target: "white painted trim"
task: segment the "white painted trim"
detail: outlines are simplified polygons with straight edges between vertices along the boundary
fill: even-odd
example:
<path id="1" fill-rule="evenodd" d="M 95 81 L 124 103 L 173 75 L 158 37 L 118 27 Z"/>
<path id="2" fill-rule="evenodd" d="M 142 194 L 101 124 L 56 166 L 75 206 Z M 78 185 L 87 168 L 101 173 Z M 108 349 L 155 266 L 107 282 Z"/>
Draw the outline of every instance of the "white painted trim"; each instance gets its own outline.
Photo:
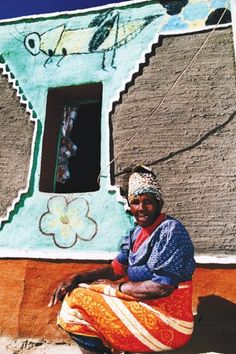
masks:
<path id="1" fill-rule="evenodd" d="M 19 20 L 21 21 L 25 19 L 30 19 L 34 20 L 35 19 L 48 18 L 68 15 L 72 16 L 75 15 L 92 12 L 101 10 L 112 7 L 113 8 L 119 8 L 132 5 L 134 4 L 144 3 L 144 4 L 149 2 L 149 0 L 128 0 L 121 3 L 117 3 L 117 2 L 104 5 L 96 6 L 84 9 L 73 10 L 69 10 L 54 12 L 39 14 L 35 14 L 22 16 L 6 19 L 4 19 L 0 20 L 0 25 L 5 23 L 9 23 L 14 22 Z M 234 16 L 234 20 L 232 16 L 232 24 L 225 24 L 219 25 L 216 27 L 225 27 L 229 25 L 233 25 L 236 16 L 235 11 L 236 13 L 236 0 L 229 0 L 231 10 L 231 15 L 233 12 Z M 186 30 L 182 30 L 175 32 L 175 34 L 182 33 L 186 33 Z M 207 29 L 213 28 L 216 26 L 214 25 L 210 26 L 207 26 Z M 167 34 L 174 34 L 171 30 L 169 33 L 168 32 L 168 31 L 164 33 Z M 198 32 L 198 29 L 193 29 L 192 32 Z M 206 30 L 206 27 L 203 28 Z M 187 33 L 191 33 L 191 30 L 190 32 Z"/>
<path id="2" fill-rule="evenodd" d="M 100 261 L 107 260 L 113 260 L 117 256 L 117 252 L 96 251 L 72 252 L 67 250 L 59 249 L 55 251 L 46 251 L 20 250 L 5 249 L 0 251 L 0 258 L 29 258 L 38 259 L 59 260 L 71 260 L 69 261 L 78 260 L 89 260 L 87 261 L 94 260 Z"/>
<path id="3" fill-rule="evenodd" d="M 14 22 L 18 20 L 31 19 L 37 19 L 44 18 L 55 17 L 63 15 L 76 15 L 78 14 L 90 12 L 96 10 L 105 9 L 110 7 L 114 8 L 115 7 L 121 7 L 133 4 L 140 3 L 144 3 L 148 1 L 142 0 L 132 0 L 134 1 L 127 0 L 127 1 L 120 3 L 114 2 L 116 3 L 111 3 L 104 5 L 96 6 L 84 9 L 73 10 L 69 10 L 58 12 L 53 12 L 42 14 L 29 15 L 0 20 L 0 24 L 5 23 Z"/>
<path id="4" fill-rule="evenodd" d="M 113 252 L 99 251 L 101 252 L 92 251 L 77 253 L 66 250 L 50 251 L 41 251 L 23 250 L 19 250 L 5 249 L 0 251 L 0 258 L 4 259 L 9 258 L 29 258 L 38 259 L 59 260 L 63 260 L 78 261 L 82 260 L 93 261 L 106 261 L 113 260 L 117 256 L 117 252 Z M 236 256 L 230 255 L 214 255 L 216 256 L 200 254 L 195 256 L 196 263 L 200 265 L 203 264 L 234 265 L 236 265 Z"/>
<path id="5" fill-rule="evenodd" d="M 195 258 L 196 263 L 201 264 L 229 264 L 235 264 L 236 266 L 236 256 L 232 255 L 212 255 L 198 254 L 200 255 L 196 255 Z"/>

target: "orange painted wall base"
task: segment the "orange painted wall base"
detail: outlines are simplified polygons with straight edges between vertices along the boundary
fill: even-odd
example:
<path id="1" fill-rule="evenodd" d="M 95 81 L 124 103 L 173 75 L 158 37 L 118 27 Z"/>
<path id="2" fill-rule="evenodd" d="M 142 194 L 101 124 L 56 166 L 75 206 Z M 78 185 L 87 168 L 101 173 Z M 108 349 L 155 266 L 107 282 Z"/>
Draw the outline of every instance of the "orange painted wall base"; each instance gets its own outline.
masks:
<path id="1" fill-rule="evenodd" d="M 56 326 L 56 316 L 61 304 L 59 304 L 52 308 L 47 307 L 52 291 L 59 282 L 68 276 L 80 270 L 85 270 L 97 267 L 103 267 L 105 263 L 92 262 L 50 261 L 23 259 L 2 259 L 0 262 L 0 311 L 1 315 L 0 330 L 1 335 L 10 336 L 14 338 L 38 338 L 51 341 L 64 340 L 70 342 L 68 336 Z M 199 315 L 198 321 L 200 321 L 203 313 L 211 311 L 219 311 L 220 306 L 232 313 L 236 307 L 236 267 L 222 267 L 218 266 L 198 266 L 193 277 L 194 288 L 193 299 L 193 311 Z"/>

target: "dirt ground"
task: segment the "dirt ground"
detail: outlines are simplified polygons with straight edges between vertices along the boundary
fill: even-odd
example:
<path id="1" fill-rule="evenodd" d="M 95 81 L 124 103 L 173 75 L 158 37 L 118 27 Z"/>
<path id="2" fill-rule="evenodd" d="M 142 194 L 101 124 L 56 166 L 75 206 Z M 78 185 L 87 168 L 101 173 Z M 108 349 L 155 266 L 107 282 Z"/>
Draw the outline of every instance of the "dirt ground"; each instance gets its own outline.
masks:
<path id="1" fill-rule="evenodd" d="M 71 343 L 71 344 L 66 343 L 62 342 L 51 343 L 40 340 L 31 339 L 33 340 L 25 339 L 12 339 L 8 337 L 0 337 L 0 354 L 32 354 L 30 353 L 39 354 L 80 354 L 81 352 L 76 344 Z"/>
<path id="2" fill-rule="evenodd" d="M 64 342 L 58 343 L 50 343 L 42 341 L 32 340 L 13 340 L 3 336 L 0 340 L 0 353 L 3 354 L 32 354 L 30 353 L 37 354 L 80 354 L 82 353 L 76 344 L 70 343 L 72 344 L 62 343 Z M 195 353 L 202 354 L 217 354 L 234 353 L 234 349 L 232 347 L 230 351 L 223 351 L 219 352 L 213 351 L 210 352 L 194 351 L 190 348 L 185 347 L 184 349 L 174 351 L 173 353 L 191 354 Z"/>
<path id="3" fill-rule="evenodd" d="M 14 340 L 3 336 L 0 340 L 0 353 L 3 354 L 32 354 L 30 353 L 37 354 L 82 354 L 82 353 L 77 345 L 73 343 L 69 344 L 63 342 L 51 343 L 43 341 L 35 340 L 18 339 Z M 208 354 L 222 354 L 226 352 L 218 352 L 214 351 L 210 352 L 199 352 L 194 351 L 190 348 L 185 347 L 184 349 L 174 351 L 173 353 L 191 354 L 195 353 Z M 233 354 L 233 348 L 231 352 Z M 228 350 L 227 353 L 231 353 Z"/>

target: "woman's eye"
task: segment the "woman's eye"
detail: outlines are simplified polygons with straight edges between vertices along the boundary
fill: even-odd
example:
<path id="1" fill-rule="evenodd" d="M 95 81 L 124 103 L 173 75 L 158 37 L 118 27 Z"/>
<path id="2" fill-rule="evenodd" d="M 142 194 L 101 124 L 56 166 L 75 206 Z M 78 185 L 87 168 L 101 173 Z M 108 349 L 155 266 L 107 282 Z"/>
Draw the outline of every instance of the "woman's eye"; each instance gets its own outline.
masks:
<path id="1" fill-rule="evenodd" d="M 137 200 L 132 200 L 130 203 L 130 205 L 138 205 L 139 203 L 139 201 Z"/>
<path id="2" fill-rule="evenodd" d="M 142 203 L 143 205 L 147 205 L 151 204 L 151 201 L 148 199 L 144 199 L 138 203 Z"/>

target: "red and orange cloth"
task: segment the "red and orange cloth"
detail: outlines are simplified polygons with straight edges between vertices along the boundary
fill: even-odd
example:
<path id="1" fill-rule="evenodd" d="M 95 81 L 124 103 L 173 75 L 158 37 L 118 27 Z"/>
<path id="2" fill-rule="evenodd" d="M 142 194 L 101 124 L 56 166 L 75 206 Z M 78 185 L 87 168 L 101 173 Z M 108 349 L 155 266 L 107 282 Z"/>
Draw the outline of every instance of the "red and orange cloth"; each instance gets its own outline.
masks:
<path id="1" fill-rule="evenodd" d="M 82 284 L 65 297 L 58 319 L 58 324 L 66 331 L 72 334 L 81 335 L 92 338 L 100 338 L 106 347 L 111 348 L 116 351 L 143 352 L 156 352 L 165 351 L 178 348 L 184 346 L 189 340 L 193 331 L 192 298 L 192 285 L 190 280 L 189 282 L 180 283 L 178 288 L 168 297 L 158 299 L 141 301 L 137 299 L 116 290 L 109 285 L 101 284 L 87 285 L 89 284 Z"/>

